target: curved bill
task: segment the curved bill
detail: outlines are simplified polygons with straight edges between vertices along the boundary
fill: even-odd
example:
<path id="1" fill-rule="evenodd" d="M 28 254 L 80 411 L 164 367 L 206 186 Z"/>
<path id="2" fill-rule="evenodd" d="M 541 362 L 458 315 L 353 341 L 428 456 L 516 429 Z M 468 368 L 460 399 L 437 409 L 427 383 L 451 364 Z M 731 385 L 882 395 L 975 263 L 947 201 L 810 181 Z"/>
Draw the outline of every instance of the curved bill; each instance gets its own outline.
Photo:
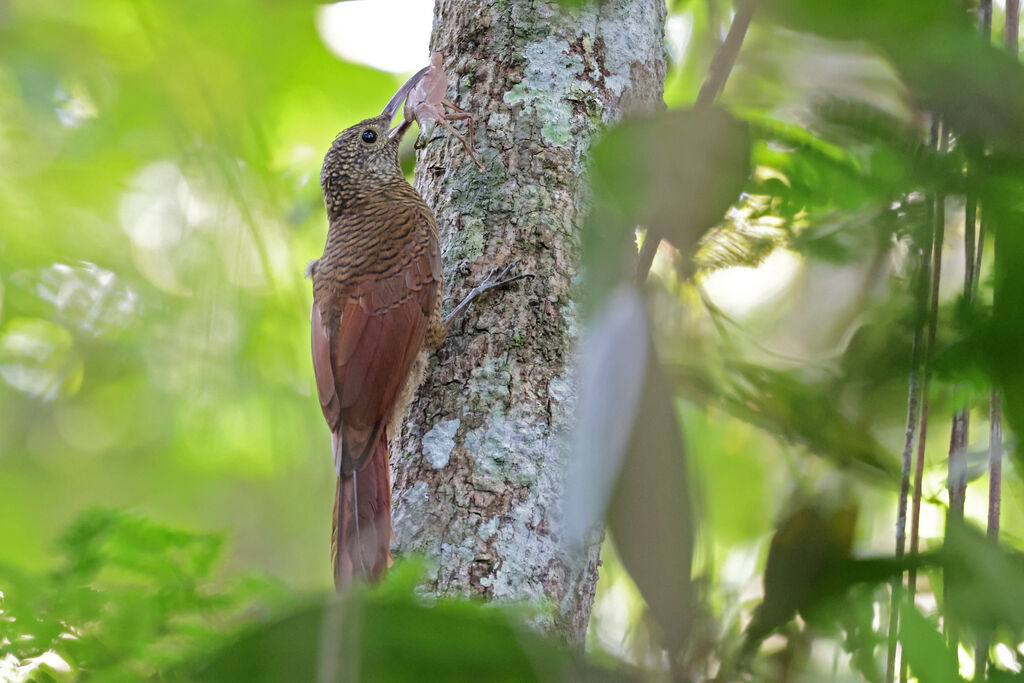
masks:
<path id="1" fill-rule="evenodd" d="M 382 116 L 385 115 L 389 116 L 389 121 L 396 114 L 406 98 L 412 90 L 424 76 L 430 68 L 430 65 L 421 69 L 396 91 L 382 111 Z M 389 131 L 388 136 L 390 140 L 401 136 L 410 125 L 408 121 L 405 121 Z"/>
<path id="2" fill-rule="evenodd" d="M 402 122 L 388 131 L 387 136 L 389 141 L 401 138 L 411 125 L 411 121 L 403 120 Z"/>
<path id="3" fill-rule="evenodd" d="M 404 84 L 396 92 L 391 98 L 382 111 L 382 115 L 387 114 L 393 116 L 396 114 L 400 106 L 410 92 L 419 82 L 431 67 L 428 66 L 421 69 L 415 74 Z"/>

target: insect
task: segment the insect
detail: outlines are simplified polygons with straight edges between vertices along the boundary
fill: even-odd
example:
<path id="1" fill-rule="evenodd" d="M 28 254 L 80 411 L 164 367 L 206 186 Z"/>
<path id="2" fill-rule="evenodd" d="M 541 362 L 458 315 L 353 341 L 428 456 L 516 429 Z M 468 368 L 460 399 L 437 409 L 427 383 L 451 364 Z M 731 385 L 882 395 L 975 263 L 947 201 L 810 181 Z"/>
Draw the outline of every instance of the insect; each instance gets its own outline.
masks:
<path id="1" fill-rule="evenodd" d="M 414 119 L 421 127 L 426 123 L 431 121 L 439 123 L 448 129 L 463 145 L 472 160 L 482 173 L 486 169 L 477 158 L 469 142 L 474 139 L 474 116 L 444 97 L 448 86 L 448 78 L 443 67 L 443 59 L 441 53 L 434 53 L 425 73 L 408 95 L 403 111 L 404 120 L 411 123 Z M 461 134 L 452 126 L 451 121 L 468 120 L 469 140 Z"/>

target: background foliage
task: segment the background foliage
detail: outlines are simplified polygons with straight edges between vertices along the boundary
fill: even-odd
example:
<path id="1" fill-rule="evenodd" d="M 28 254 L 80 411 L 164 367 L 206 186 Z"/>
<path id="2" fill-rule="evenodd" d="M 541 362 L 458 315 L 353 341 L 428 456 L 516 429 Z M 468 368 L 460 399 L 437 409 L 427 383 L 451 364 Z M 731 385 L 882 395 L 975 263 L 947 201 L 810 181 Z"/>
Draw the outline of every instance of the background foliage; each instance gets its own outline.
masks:
<path id="1" fill-rule="evenodd" d="M 992 680 L 1010 680 L 1019 671 L 1024 624 L 1011 596 L 1020 596 L 1023 516 L 1014 432 L 1024 420 L 1024 240 L 1020 232 L 1024 179 L 1024 70 L 974 28 L 977 7 L 931 0 L 820 3 L 809 0 L 763 0 L 717 109 L 690 109 L 736 8 L 722 0 L 670 2 L 668 114 L 617 128 L 594 153 L 595 206 L 584 233 L 585 299 L 596 341 L 584 349 L 583 372 L 612 400 L 581 405 L 581 423 L 612 429 L 613 438 L 576 441 L 587 458 L 568 520 L 580 533 L 605 521 L 610 532 L 585 660 L 525 630 L 533 605 L 508 613 L 463 603 L 428 604 L 414 595 L 416 564 L 400 565 L 386 585 L 336 602 L 322 600 L 329 583 L 326 544 L 333 481 L 308 361 L 306 261 L 321 251 L 325 225 L 317 177 L 322 153 L 339 129 L 378 110 L 402 79 L 342 60 L 327 52 L 315 7 L 301 2 L 9 1 L 0 10 L 0 678 L 27 679 L 305 680 L 357 676 L 362 665 L 393 681 L 434 674 L 438 680 L 596 678 L 807 680 L 883 680 L 891 577 L 913 563 L 922 573 L 916 606 L 905 604 L 899 641 L 912 675 L 926 681 L 970 678 L 976 641 L 988 642 Z M 915 332 L 925 322 L 917 276 L 938 205 L 945 211 L 941 293 L 931 386 L 920 559 L 893 560 L 896 508 Z M 1004 391 L 1008 437 L 1000 546 L 986 540 L 988 399 L 992 385 Z M 966 524 L 945 523 L 949 416 L 965 405 L 971 412 Z M 977 300 L 962 296 L 966 198 L 978 199 L 988 231 Z M 629 290 L 621 263 L 639 221 L 667 236 L 645 288 Z M 930 111 L 942 117 L 954 136 L 944 152 L 927 145 Z M 1003 4 L 996 3 L 994 34 L 1003 33 Z M 630 359 L 613 373 L 608 358 Z"/>

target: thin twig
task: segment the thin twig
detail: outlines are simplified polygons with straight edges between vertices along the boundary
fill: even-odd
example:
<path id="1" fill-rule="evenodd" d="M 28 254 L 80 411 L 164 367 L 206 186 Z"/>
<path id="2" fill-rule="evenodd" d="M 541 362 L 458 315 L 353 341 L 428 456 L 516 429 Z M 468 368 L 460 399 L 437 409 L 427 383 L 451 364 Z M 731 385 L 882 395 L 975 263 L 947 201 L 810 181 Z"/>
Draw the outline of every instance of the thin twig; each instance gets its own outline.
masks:
<path id="1" fill-rule="evenodd" d="M 947 484 L 949 496 L 949 515 L 962 519 L 964 514 L 967 480 L 967 447 L 969 439 L 969 405 L 962 405 L 954 414 L 952 422 L 947 475 Z M 972 306 L 976 295 L 975 252 L 976 214 L 977 203 L 973 197 L 968 196 L 965 203 L 964 244 L 965 265 L 964 278 L 964 300 L 968 306 Z"/>
<path id="2" fill-rule="evenodd" d="M 969 426 L 969 413 L 966 405 L 954 412 L 951 425 L 950 446 L 947 465 L 947 488 L 949 504 L 948 516 L 962 519 L 964 515 L 966 484 L 966 449 Z"/>
<path id="3" fill-rule="evenodd" d="M 707 77 L 702 85 L 693 108 L 700 109 L 711 104 L 724 87 L 734 65 L 751 21 L 756 4 L 755 0 L 737 0 L 734 20 L 725 39 L 720 45 L 712 60 Z M 646 280 L 662 237 L 654 228 L 648 227 L 646 236 L 637 259 L 636 280 L 638 284 L 643 284 Z"/>
<path id="4" fill-rule="evenodd" d="M 1000 418 L 998 390 L 993 389 L 990 397 L 989 470 L 988 515 L 988 536 L 996 540 L 998 536 L 1001 478 L 1001 422 Z M 986 680 L 987 670 L 989 646 L 989 634 L 983 630 L 979 629 L 975 646 L 974 660 L 975 664 L 974 680 Z M 984 222 L 979 229 L 979 251 L 982 245 Z"/>
<path id="5" fill-rule="evenodd" d="M 965 218 L 965 294 L 968 304 L 973 305 L 977 297 L 979 274 L 980 269 L 978 266 L 979 262 L 976 258 L 976 252 L 980 252 L 982 245 L 980 240 L 975 244 L 977 229 L 977 200 L 972 196 L 968 195 L 966 199 Z"/>
<path id="6" fill-rule="evenodd" d="M 989 479 L 987 532 L 992 541 L 997 541 L 999 536 L 1001 503 L 1002 459 L 1002 422 L 1001 397 L 998 389 L 993 388 L 990 396 L 989 411 Z M 1019 0 L 1007 0 L 1005 6 L 1005 22 L 1004 45 L 1013 58 L 1017 60 L 1018 50 L 1019 16 Z M 979 633 L 975 651 L 975 680 L 984 680 L 987 676 L 990 642 L 988 633 Z M 975 276 L 980 279 L 980 268 L 986 229 L 986 217 L 983 210 L 980 221 Z M 981 0 L 982 6 L 988 5 L 989 18 L 991 15 L 991 0 Z M 990 26 L 986 35 L 990 37 Z"/>
<path id="7" fill-rule="evenodd" d="M 920 392 L 920 361 L 923 331 L 921 322 L 915 319 L 910 372 L 908 382 L 908 405 L 904 446 L 902 454 L 901 476 L 896 533 L 896 558 L 902 558 L 905 554 L 907 513 L 914 440 L 918 419 Z M 895 676 L 895 666 L 898 640 L 899 608 L 902 598 L 904 576 L 902 572 L 893 579 L 891 594 L 886 675 L 886 683 L 893 683 Z M 927 301 L 928 265 L 928 255 L 923 248 L 918 254 L 917 272 L 914 277 L 915 311 L 923 311 Z"/>
<path id="8" fill-rule="evenodd" d="M 987 528 L 988 536 L 994 540 L 998 540 L 1000 527 L 1001 495 L 1003 444 L 1002 424 L 1001 394 L 998 388 L 993 388 L 990 397 L 989 415 L 990 429 L 989 460 L 989 498 Z M 1011 3 L 1016 6 L 1018 0 L 1007 0 L 1008 11 Z M 997 248 L 998 240 L 994 240 L 993 248 Z"/>
<path id="9" fill-rule="evenodd" d="M 913 450 L 919 415 L 921 395 L 922 348 L 925 322 L 927 314 L 930 273 L 931 240 L 930 233 L 926 233 L 922 244 L 916 244 L 916 267 L 912 282 L 914 321 L 914 330 L 908 386 L 908 405 L 904 444 L 901 466 L 901 479 L 896 530 L 896 557 L 901 558 L 905 555 L 907 517 Z M 905 576 L 901 571 L 892 581 L 888 633 L 888 644 L 886 674 L 886 683 L 893 683 L 895 676 L 900 614 Z M 931 227 L 931 217 L 926 223 Z"/>
<path id="10" fill-rule="evenodd" d="M 969 406 L 963 405 L 953 413 L 951 424 L 950 443 L 947 464 L 947 481 L 948 503 L 945 532 L 947 543 L 950 524 L 955 520 L 962 520 L 964 516 L 967 478 L 967 447 L 969 427 Z M 946 609 L 947 601 L 942 602 L 942 625 L 947 641 L 954 650 L 954 655 L 959 665 L 959 632 L 956 622 Z M 943 594 L 948 596 L 951 592 L 951 580 L 950 573 L 944 569 L 942 574 Z M 973 260 L 973 253 L 969 256 Z"/>
<path id="11" fill-rule="evenodd" d="M 754 13 L 755 3 L 751 0 L 738 0 L 735 17 L 727 35 L 714 56 L 710 65 L 708 75 L 703 84 L 696 100 L 694 108 L 700 108 L 711 104 L 724 87 L 734 65 Z"/>
<path id="12" fill-rule="evenodd" d="M 998 541 L 1000 524 L 1002 468 L 1002 423 L 1001 396 L 998 388 L 993 388 L 990 395 L 989 410 L 989 477 L 987 531 L 988 537 L 994 541 Z M 986 680 L 989 652 L 989 634 L 981 631 L 978 635 L 975 651 L 975 680 Z"/>
<path id="13" fill-rule="evenodd" d="M 981 211 L 978 223 L 978 228 L 977 243 L 975 251 L 975 264 L 974 268 L 975 280 L 975 300 L 977 297 L 977 292 L 980 279 L 982 260 L 986 236 L 987 232 L 984 211 Z"/>
<path id="14" fill-rule="evenodd" d="M 654 228 L 648 228 L 642 244 L 637 258 L 636 277 L 636 285 L 641 286 L 645 283 L 652 265 L 662 238 Z"/>
<path id="15" fill-rule="evenodd" d="M 998 389 L 993 389 L 990 400 L 990 436 L 989 459 L 990 474 L 989 485 L 989 504 L 987 528 L 988 536 L 994 540 L 998 539 L 1000 526 L 1002 454 L 1002 422 L 1001 397 Z"/>
<path id="16" fill-rule="evenodd" d="M 919 536 L 923 478 L 929 405 L 928 392 L 930 377 L 930 356 L 934 349 L 937 329 L 937 316 L 939 301 L 939 287 L 941 276 L 941 260 L 945 218 L 944 195 L 940 194 L 931 197 L 931 210 L 932 232 L 931 241 L 930 304 L 928 312 L 928 333 L 922 361 L 921 408 L 917 456 L 915 465 L 910 536 L 910 555 L 917 555 L 919 551 Z M 931 126 L 930 145 L 938 149 L 940 153 L 945 151 L 945 133 L 940 122 L 936 117 Z M 913 605 L 916 594 L 917 569 L 912 566 L 908 573 L 908 602 Z M 908 674 L 906 661 L 901 661 L 901 682 L 906 683 Z"/>

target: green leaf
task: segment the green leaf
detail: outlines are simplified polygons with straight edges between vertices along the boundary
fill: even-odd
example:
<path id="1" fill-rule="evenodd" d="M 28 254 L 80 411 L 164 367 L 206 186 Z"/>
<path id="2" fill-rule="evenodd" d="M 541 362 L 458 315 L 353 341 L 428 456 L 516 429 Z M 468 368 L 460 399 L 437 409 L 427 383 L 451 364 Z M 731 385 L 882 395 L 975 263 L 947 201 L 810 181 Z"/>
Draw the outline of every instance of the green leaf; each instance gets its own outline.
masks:
<path id="1" fill-rule="evenodd" d="M 682 393 L 698 403 L 714 402 L 736 417 L 766 430 L 787 441 L 806 447 L 811 453 L 832 461 L 841 467 L 854 470 L 874 478 L 896 480 L 897 464 L 893 455 L 887 452 L 872 434 L 868 425 L 848 418 L 837 406 L 833 394 L 827 387 L 805 382 L 795 373 L 781 371 L 741 361 L 728 360 L 719 371 L 722 375 L 713 375 L 707 362 L 673 364 L 677 385 Z"/>
<path id="2" fill-rule="evenodd" d="M 960 683 L 964 680 L 960 676 L 955 653 L 949 649 L 944 639 L 932 622 L 927 619 L 911 604 L 905 602 L 901 611 L 900 641 L 902 646 L 903 656 L 908 663 L 911 671 L 919 680 L 931 683 Z"/>
<path id="3" fill-rule="evenodd" d="M 750 173 L 750 136 L 747 126 L 717 106 L 698 110 L 674 110 L 629 120 L 608 131 L 593 149 L 592 183 L 593 205 L 584 228 L 584 259 L 591 289 L 598 289 L 598 297 L 606 295 L 612 286 L 623 274 L 622 263 L 627 258 L 636 225 L 650 228 L 673 243 L 689 259 L 694 255 L 697 242 L 711 228 L 721 222 L 726 211 L 739 197 Z"/>
<path id="4" fill-rule="evenodd" d="M 862 40 L 873 44 L 890 59 L 913 90 L 923 108 L 935 110 L 964 137 L 979 144 L 984 142 L 1018 153 L 1024 152 L 1024 69 L 1005 53 L 992 46 L 970 24 L 961 4 L 948 0 L 874 0 L 842 1 L 824 5 L 814 0 L 766 0 L 759 9 L 759 16 L 769 18 L 796 30 L 814 33 L 837 40 Z"/>
<path id="5" fill-rule="evenodd" d="M 1016 207 L 999 211 L 997 204 L 991 203 L 987 206 L 998 222 L 995 252 L 995 274 L 992 322 L 982 343 L 988 362 L 987 370 L 994 383 L 1001 389 L 1004 415 L 1015 433 L 1024 433 L 1024 355 L 1019 352 L 1024 339 L 1024 268 L 1020 268 L 1024 260 L 1024 215 Z M 1019 471 L 1024 471 L 1024 452 L 1019 449 L 1011 453 Z M 1013 202 L 1012 196 L 1006 199 L 1007 203 Z"/>
<path id="6" fill-rule="evenodd" d="M 568 534 L 578 547 L 589 533 L 600 528 L 605 516 L 620 557 L 661 628 L 664 646 L 675 654 L 686 642 L 693 612 L 691 573 L 695 532 L 687 473 L 687 461 L 672 393 L 653 346 L 650 323 L 639 293 L 627 284 L 608 299 L 589 326 L 581 352 L 578 421 L 574 431 L 572 460 L 566 504 Z"/>
<path id="7" fill-rule="evenodd" d="M 591 533 L 602 528 L 613 491 L 624 464 L 633 430 L 639 418 L 645 378 L 644 370 L 651 362 L 650 323 L 640 294 L 632 286 L 624 285 L 617 289 L 595 314 L 587 326 L 579 352 L 579 403 L 571 441 L 572 448 L 566 496 L 566 532 L 575 547 L 582 547 Z M 627 357 L 630 363 L 620 362 Z"/>
<path id="8" fill-rule="evenodd" d="M 691 575 L 696 532 L 687 454 L 683 446 L 680 421 L 676 411 L 671 389 L 652 347 L 643 377 L 643 390 L 637 416 L 609 510 L 608 525 L 622 562 L 636 583 L 661 630 L 663 646 L 674 654 L 686 645 L 690 635 L 691 624 L 697 605 Z"/>
<path id="9" fill-rule="evenodd" d="M 829 581 L 850 555 L 858 510 L 854 507 L 830 504 L 826 505 L 821 501 L 808 501 L 797 506 L 780 521 L 770 544 L 764 572 L 764 598 L 747 630 L 748 646 L 755 646 L 770 633 L 789 621 L 799 611 L 804 611 L 811 607 L 815 600 L 833 596 L 839 586 L 831 586 L 831 592 L 823 592 L 820 587 Z"/>
<path id="10" fill-rule="evenodd" d="M 252 575 L 214 582 L 209 576 L 222 548 L 221 535 L 192 533 L 167 527 L 137 516 L 107 509 L 95 509 L 83 514 L 62 538 L 60 546 L 66 556 L 63 568 L 51 574 L 36 575 L 0 564 L 0 617 L 5 637 L 0 643 L 0 659 L 9 654 L 21 660 L 52 650 L 70 664 L 73 672 L 89 672 L 108 680 L 136 680 L 156 674 L 162 668 L 220 644 L 241 615 L 286 602 L 286 594 L 276 582 Z"/>
<path id="11" fill-rule="evenodd" d="M 269 625 L 250 630 L 231 645 L 176 672 L 171 672 L 170 679 L 203 682 L 253 681 L 381 681 L 561 681 L 567 676 L 609 680 L 614 675 L 583 665 L 577 657 L 531 633 L 512 625 L 503 611 L 445 599 L 430 607 L 419 604 L 409 595 L 401 596 L 370 593 L 305 607 Z"/>
<path id="12" fill-rule="evenodd" d="M 950 612 L 958 623 L 970 625 L 976 632 L 991 632 L 997 629 L 1006 629 L 1016 635 L 1024 634 L 1024 616 L 1017 602 L 1007 597 L 1024 595 L 1024 558 L 1008 550 L 962 520 L 950 516 L 947 520 L 946 542 L 945 546 L 947 573 L 945 601 Z"/>

